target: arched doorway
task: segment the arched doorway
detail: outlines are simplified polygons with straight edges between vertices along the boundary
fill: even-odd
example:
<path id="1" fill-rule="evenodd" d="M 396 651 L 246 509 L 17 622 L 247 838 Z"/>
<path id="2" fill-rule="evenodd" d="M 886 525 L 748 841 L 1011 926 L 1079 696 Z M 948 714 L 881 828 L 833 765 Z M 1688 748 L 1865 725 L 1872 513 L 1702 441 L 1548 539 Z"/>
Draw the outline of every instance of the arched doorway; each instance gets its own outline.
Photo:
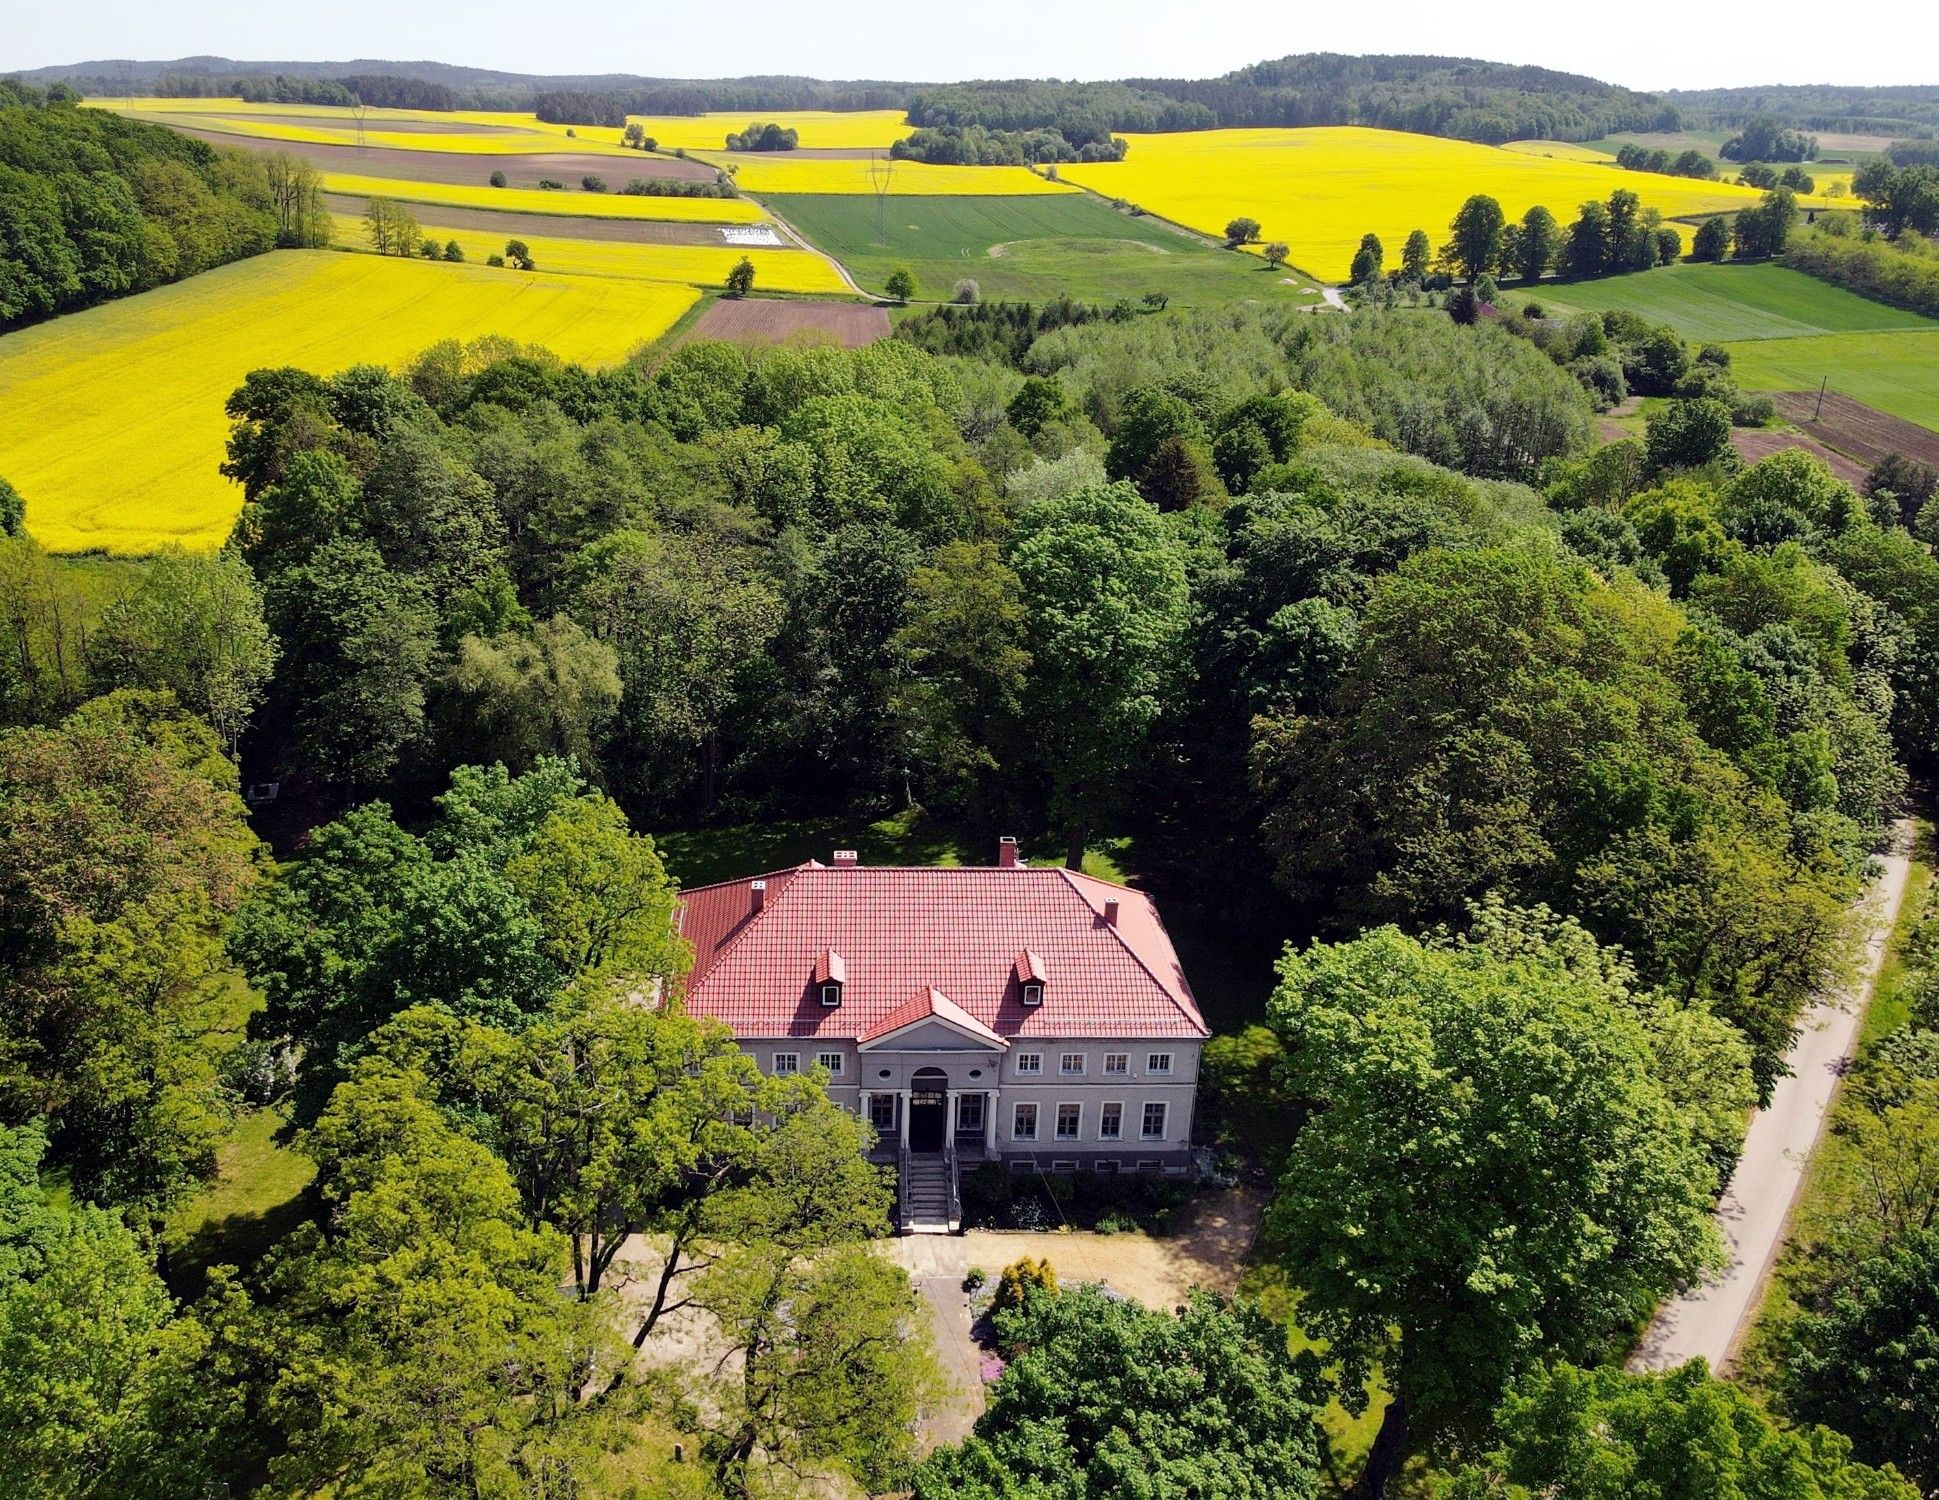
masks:
<path id="1" fill-rule="evenodd" d="M 916 1070 L 911 1076 L 907 1127 L 910 1149 L 915 1152 L 941 1152 L 947 1123 L 947 1074 L 940 1068 L 925 1067 Z"/>

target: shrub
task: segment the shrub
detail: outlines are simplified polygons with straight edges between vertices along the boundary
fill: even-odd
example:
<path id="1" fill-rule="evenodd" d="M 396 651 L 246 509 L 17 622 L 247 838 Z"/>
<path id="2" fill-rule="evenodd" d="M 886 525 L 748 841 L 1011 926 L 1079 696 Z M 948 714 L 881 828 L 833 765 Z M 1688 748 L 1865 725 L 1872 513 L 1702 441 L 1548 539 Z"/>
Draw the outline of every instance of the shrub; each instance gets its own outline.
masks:
<path id="1" fill-rule="evenodd" d="M 962 1284 L 963 1291 L 967 1293 L 973 1293 L 981 1288 L 987 1281 L 987 1273 L 980 1267 L 971 1266 L 964 1278 Z"/>
<path id="2" fill-rule="evenodd" d="M 991 1307 L 992 1314 L 1022 1308 L 1033 1289 L 1054 1295 L 1059 1290 L 1055 1269 L 1047 1259 L 1025 1256 L 1002 1269 Z"/>
<path id="3" fill-rule="evenodd" d="M 981 301 L 980 284 L 974 278 L 964 278 L 956 282 L 951 300 L 961 305 L 975 305 Z"/>
<path id="4" fill-rule="evenodd" d="M 603 178 L 592 174 L 588 174 L 582 177 L 582 189 L 587 192 L 602 193 L 606 191 L 606 184 Z"/>
<path id="5" fill-rule="evenodd" d="M 538 186 L 541 190 L 554 191 L 563 190 L 564 185 L 561 180 L 549 178 L 543 178 L 539 180 Z"/>
<path id="6" fill-rule="evenodd" d="M 521 240 L 513 239 L 507 242 L 504 253 L 505 261 L 517 269 L 529 271 L 535 269 L 535 264 L 527 244 Z"/>
<path id="7" fill-rule="evenodd" d="M 489 185 L 495 188 L 503 188 L 507 186 L 507 176 L 502 170 L 495 170 L 490 174 Z"/>
<path id="8" fill-rule="evenodd" d="M 429 236 L 421 238 L 418 248 L 418 254 L 423 258 L 429 260 L 438 260 L 442 254 L 441 247 Z"/>
<path id="9" fill-rule="evenodd" d="M 442 256 L 445 261 L 453 263 L 462 263 L 465 258 L 463 249 L 456 240 L 448 240 L 442 251 Z"/>
<path id="10" fill-rule="evenodd" d="M 504 256 L 501 254 L 494 253 L 487 256 L 486 266 L 490 267 L 502 268 L 506 264 Z"/>

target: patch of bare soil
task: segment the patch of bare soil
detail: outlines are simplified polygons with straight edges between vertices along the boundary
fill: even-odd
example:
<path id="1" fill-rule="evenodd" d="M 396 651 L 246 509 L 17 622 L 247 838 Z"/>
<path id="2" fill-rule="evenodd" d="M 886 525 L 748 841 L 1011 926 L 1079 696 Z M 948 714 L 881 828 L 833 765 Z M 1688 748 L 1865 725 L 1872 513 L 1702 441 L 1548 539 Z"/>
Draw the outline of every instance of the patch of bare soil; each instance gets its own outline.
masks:
<path id="1" fill-rule="evenodd" d="M 889 317 L 885 308 L 854 303 L 741 299 L 721 299 L 706 311 L 686 336 L 690 339 L 714 339 L 751 343 L 780 344 L 796 338 L 830 340 L 846 348 L 858 348 L 890 335 Z"/>
<path id="2" fill-rule="evenodd" d="M 1821 401 L 1817 392 L 1779 392 L 1772 395 L 1781 415 L 1820 443 L 1868 467 L 1893 451 L 1939 467 L 1939 434 L 1845 396 L 1826 392 Z"/>
<path id="3" fill-rule="evenodd" d="M 1867 474 L 1867 466 L 1831 449 L 1805 433 L 1792 429 L 1738 429 L 1731 431 L 1732 447 L 1746 463 L 1753 463 L 1787 449 L 1799 449 L 1819 458 L 1841 479 L 1854 486 L 1861 486 Z"/>
<path id="4" fill-rule="evenodd" d="M 625 157 L 568 152 L 524 155 L 423 151 L 398 148 L 299 143 L 180 127 L 183 133 L 214 144 L 261 152 L 287 151 L 304 159 L 320 171 L 382 177 L 411 181 L 486 185 L 494 171 L 504 172 L 509 187 L 536 188 L 543 177 L 577 186 L 583 175 L 600 175 L 615 191 L 631 177 L 713 180 L 717 171 L 703 163 L 639 153 Z"/>
<path id="5" fill-rule="evenodd" d="M 519 237 L 537 236 L 643 244 L 722 245 L 718 227 L 700 223 L 622 220 L 585 216 L 533 214 L 406 202 L 406 206 L 421 223 L 434 228 L 461 229 Z M 324 194 L 326 206 L 334 213 L 360 217 L 370 200 L 358 195 Z"/>

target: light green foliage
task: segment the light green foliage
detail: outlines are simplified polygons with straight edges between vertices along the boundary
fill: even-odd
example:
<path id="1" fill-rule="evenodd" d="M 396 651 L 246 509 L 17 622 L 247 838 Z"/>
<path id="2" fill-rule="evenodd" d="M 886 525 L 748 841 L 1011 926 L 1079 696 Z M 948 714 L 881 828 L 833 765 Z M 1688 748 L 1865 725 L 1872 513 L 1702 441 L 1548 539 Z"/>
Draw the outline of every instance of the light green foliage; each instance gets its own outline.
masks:
<path id="1" fill-rule="evenodd" d="M 623 694 L 616 653 L 566 616 L 556 615 L 525 630 L 510 630 L 486 638 L 469 634 L 460 640 L 445 682 L 454 697 L 453 720 L 446 730 L 471 755 L 486 755 L 521 770 L 546 753 L 590 761 L 597 731 L 614 710 Z"/>
<path id="2" fill-rule="evenodd" d="M 1628 997 L 1626 975 L 1577 930 L 1524 926 L 1485 913 L 1476 941 L 1426 944 L 1385 927 L 1354 941 L 1287 955 L 1268 1015 L 1286 1043 L 1285 1078 L 1313 1111 L 1290 1152 L 1270 1221 L 1278 1256 L 1306 1290 L 1300 1321 L 1341 1360 L 1348 1392 L 1359 1389 L 1377 1357 L 1397 1398 L 1388 1421 L 1412 1421 L 1426 1438 L 1482 1429 L 1497 1394 L 1532 1362 L 1552 1353 L 1582 1359 L 1719 1254 L 1708 1212 L 1719 1176 L 1660 1074 L 1648 1017 Z"/>
<path id="3" fill-rule="evenodd" d="M 506 876 L 544 931 L 546 952 L 560 973 L 611 979 L 633 986 L 670 985 L 691 962 L 691 950 L 677 935 L 674 918 L 675 894 L 650 837 L 631 832 L 620 809 L 601 794 L 590 791 L 553 810 L 506 868 Z"/>
<path id="4" fill-rule="evenodd" d="M 173 548 L 147 561 L 134 587 L 112 603 L 87 643 L 94 682 L 101 687 L 167 687 L 184 707 L 210 723 L 224 749 L 231 751 L 269 680 L 276 648 L 264 622 L 261 590 L 247 565 L 233 552 L 204 557 Z"/>
<path id="5" fill-rule="evenodd" d="M 168 695 L 122 692 L 86 704 L 55 729 L 17 729 L 0 736 L 0 886 L 9 892 L 0 982 L 8 997 L 0 1023 L 0 1095 L 11 1118 L 48 1115 L 78 1195 L 157 1214 L 210 1168 L 214 1144 L 227 1127 L 231 1100 L 221 1078 L 222 1061 L 236 1041 L 236 995 L 221 950 L 221 928 L 255 877 L 255 841 L 246 826 L 233 771 L 205 726 L 178 712 Z"/>
<path id="6" fill-rule="evenodd" d="M 1150 1310 L 1089 1284 L 1062 1291 L 1034 1291 L 1022 1305 L 997 1316 L 997 1336 L 1009 1362 L 972 1437 L 959 1447 L 939 1450 L 916 1472 L 916 1500 L 1075 1500 L 1102 1494 L 1213 1495 L 1239 1500 L 1309 1500 L 1321 1492 L 1316 1430 L 1317 1362 L 1288 1355 L 1285 1331 L 1245 1303 L 1234 1304 L 1201 1292 L 1171 1312 Z"/>
<path id="7" fill-rule="evenodd" d="M 1852 1460 L 1850 1441 L 1823 1428 L 1801 1433 L 1781 1428 L 1738 1387 L 1712 1378 L 1700 1359 L 1665 1374 L 1629 1375 L 1610 1369 L 1583 1371 L 1560 1365 L 1533 1371 L 1506 1400 L 1499 1415 L 1500 1447 L 1437 1491 L 1449 1500 L 1523 1500 L 1531 1496 L 1566 1495 L 1572 1500 L 1722 1500 L 1751 1495 L 1777 1500 L 1918 1500 L 1918 1491 L 1890 1470 L 1882 1472 Z"/>

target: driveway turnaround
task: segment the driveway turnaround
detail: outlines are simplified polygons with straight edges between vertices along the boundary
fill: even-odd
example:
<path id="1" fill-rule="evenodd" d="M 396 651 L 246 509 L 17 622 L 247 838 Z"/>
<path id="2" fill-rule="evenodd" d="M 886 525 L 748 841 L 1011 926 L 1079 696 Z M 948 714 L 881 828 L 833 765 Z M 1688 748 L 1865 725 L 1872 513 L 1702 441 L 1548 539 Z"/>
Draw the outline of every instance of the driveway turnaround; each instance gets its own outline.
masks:
<path id="1" fill-rule="evenodd" d="M 1786 1059 L 1790 1073 L 1778 1082 L 1769 1106 L 1753 1117 L 1737 1167 L 1718 1205 L 1717 1218 L 1729 1260 L 1723 1272 L 1663 1304 L 1628 1366 L 1634 1371 L 1665 1370 L 1700 1356 L 1717 1372 L 1726 1369 L 1755 1313 L 1839 1081 L 1849 1063 L 1866 1006 L 1870 1001 L 1909 875 L 1912 828 L 1908 822 L 1894 827 L 1891 849 L 1882 859 L 1883 872 L 1860 907 L 1867 932 L 1857 973 L 1850 985 L 1821 997 L 1803 1019 L 1799 1035 Z"/>

